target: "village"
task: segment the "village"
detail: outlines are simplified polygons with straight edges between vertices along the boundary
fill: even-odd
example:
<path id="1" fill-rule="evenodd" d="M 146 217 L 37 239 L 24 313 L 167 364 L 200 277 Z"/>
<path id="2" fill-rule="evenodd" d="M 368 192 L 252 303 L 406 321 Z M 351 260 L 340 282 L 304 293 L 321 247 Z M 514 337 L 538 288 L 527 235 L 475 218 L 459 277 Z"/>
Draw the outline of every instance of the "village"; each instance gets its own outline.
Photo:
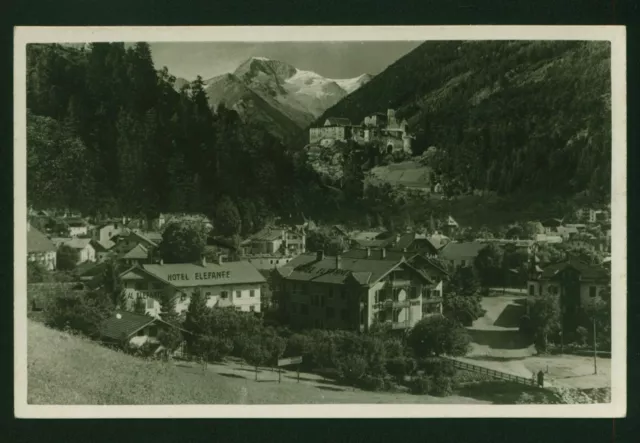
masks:
<path id="1" fill-rule="evenodd" d="M 270 324 L 296 331 L 347 331 L 367 335 L 383 328 L 404 341 L 423 319 L 445 316 L 455 318 L 469 333 L 472 347 L 454 359 L 458 365 L 469 365 L 527 381 L 541 371 L 497 363 L 496 358 L 536 359 L 536 346 L 522 338 L 531 306 L 546 294 L 560 295 L 562 352 L 571 354 L 608 353 L 610 337 L 590 345 L 584 327 L 570 313 L 583 312 L 597 302 L 610 302 L 610 216 L 607 210 L 584 209 L 570 216 L 574 223 L 552 219 L 511 226 L 500 239 L 487 232 L 471 232 L 450 216 L 430 221 L 429 227 L 418 231 L 389 232 L 385 228 L 363 230 L 337 225 L 323 226 L 301 216 L 271 221 L 267 226 L 236 244 L 215 236 L 213 222 L 203 215 L 163 214 L 152 220 L 128 218 L 98 220 L 65 211 L 29 210 L 27 238 L 29 271 L 29 310 L 36 314 L 50 306 L 56 292 L 114 291 L 105 275 L 118 268 L 117 283 L 121 296 L 114 297 L 114 308 L 97 326 L 96 340 L 127 349 L 144 348 L 153 356 L 166 352 L 160 331 L 172 328 L 184 334 L 170 351 L 175 358 L 194 358 L 184 326 L 188 321 L 190 301 L 197 295 L 209 309 L 226 311 L 226 307 Z M 168 226 L 196 224 L 207 233 L 207 240 L 198 260 L 184 263 L 165 263 L 160 246 Z M 580 385 L 580 377 L 569 379 L 569 387 L 593 387 L 588 358 L 576 355 L 587 386 Z M 453 307 L 464 293 L 480 300 L 476 312 L 469 312 L 474 303 Z M 167 322 L 160 301 L 170 299 L 175 313 Z M 560 377 L 546 378 L 546 386 L 565 386 Z M 606 372 L 606 363 L 600 363 L 600 380 Z M 259 363 L 272 365 L 269 358 Z M 550 340 L 543 347 L 554 347 Z"/>

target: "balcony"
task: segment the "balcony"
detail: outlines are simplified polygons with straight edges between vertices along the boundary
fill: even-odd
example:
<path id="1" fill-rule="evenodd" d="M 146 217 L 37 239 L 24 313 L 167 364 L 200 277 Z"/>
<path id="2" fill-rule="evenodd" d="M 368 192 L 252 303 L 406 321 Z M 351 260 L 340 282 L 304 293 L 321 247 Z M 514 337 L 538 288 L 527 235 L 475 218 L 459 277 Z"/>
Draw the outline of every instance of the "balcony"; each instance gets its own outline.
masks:
<path id="1" fill-rule="evenodd" d="M 392 288 L 403 288 L 411 286 L 411 281 L 407 279 L 394 279 L 388 281 L 388 285 Z"/>
<path id="2" fill-rule="evenodd" d="M 387 322 L 391 325 L 391 329 L 394 330 L 407 329 L 411 327 L 410 322 L 411 321 L 405 320 L 407 321 L 391 322 Z"/>
<path id="3" fill-rule="evenodd" d="M 377 303 L 373 306 L 379 309 L 404 308 L 407 308 L 411 306 L 420 306 L 420 300 L 418 299 L 410 300 L 408 299 L 401 301 L 391 299 L 387 299 Z"/>

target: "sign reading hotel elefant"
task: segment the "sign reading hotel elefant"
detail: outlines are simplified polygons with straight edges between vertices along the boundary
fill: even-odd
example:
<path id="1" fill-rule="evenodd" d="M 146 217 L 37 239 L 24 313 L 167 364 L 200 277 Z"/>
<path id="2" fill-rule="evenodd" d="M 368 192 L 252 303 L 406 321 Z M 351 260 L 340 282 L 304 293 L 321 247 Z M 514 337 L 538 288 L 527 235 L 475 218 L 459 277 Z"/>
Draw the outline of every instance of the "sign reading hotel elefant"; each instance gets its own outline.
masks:
<path id="1" fill-rule="evenodd" d="M 179 281 L 202 280 L 215 280 L 230 279 L 230 271 L 211 271 L 209 272 L 196 272 L 190 275 L 189 274 L 181 273 L 170 274 L 166 277 L 168 281 Z"/>

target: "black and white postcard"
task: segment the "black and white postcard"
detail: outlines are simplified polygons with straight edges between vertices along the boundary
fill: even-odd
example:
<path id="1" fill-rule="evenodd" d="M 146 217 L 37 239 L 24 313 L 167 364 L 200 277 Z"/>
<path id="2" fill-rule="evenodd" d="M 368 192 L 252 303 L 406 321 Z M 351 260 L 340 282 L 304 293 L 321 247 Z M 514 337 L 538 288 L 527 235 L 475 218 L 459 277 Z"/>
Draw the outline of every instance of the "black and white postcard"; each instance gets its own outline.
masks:
<path id="1" fill-rule="evenodd" d="M 623 417 L 626 412 L 626 39 L 624 27 L 407 27 L 15 28 L 15 415 L 37 418 L 144 417 Z"/>

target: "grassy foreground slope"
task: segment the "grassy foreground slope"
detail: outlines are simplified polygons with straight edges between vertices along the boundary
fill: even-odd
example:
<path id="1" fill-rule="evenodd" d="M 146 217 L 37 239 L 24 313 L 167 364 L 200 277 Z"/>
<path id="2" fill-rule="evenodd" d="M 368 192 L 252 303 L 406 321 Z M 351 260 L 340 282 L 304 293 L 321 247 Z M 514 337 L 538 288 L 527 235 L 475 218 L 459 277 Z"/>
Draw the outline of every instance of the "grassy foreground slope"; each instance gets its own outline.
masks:
<path id="1" fill-rule="evenodd" d="M 458 396 L 442 398 L 404 394 L 376 393 L 354 390 L 337 390 L 333 387 L 319 387 L 304 383 L 292 383 L 256 382 L 251 379 L 228 377 L 180 363 L 165 364 L 160 362 L 148 361 L 110 350 L 90 341 L 48 328 L 34 321 L 28 321 L 28 404 L 83 404 L 87 405 L 126 404 L 232 404 L 365 403 L 488 403 Z"/>

